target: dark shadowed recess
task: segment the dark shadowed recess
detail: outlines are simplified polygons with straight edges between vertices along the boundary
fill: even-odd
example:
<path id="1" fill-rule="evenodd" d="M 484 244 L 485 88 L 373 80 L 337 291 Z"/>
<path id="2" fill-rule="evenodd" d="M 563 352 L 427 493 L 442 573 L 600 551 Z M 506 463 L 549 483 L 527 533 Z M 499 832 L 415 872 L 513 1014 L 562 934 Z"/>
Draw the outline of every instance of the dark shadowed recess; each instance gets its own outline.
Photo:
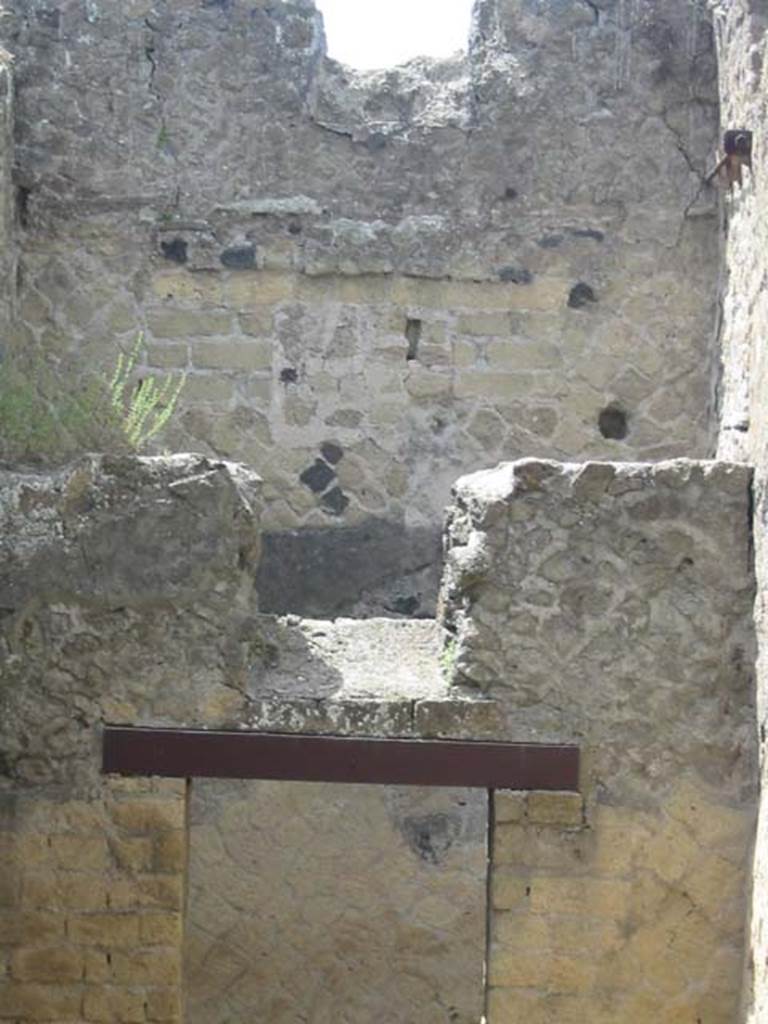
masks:
<path id="1" fill-rule="evenodd" d="M 357 526 L 345 528 L 326 528 L 264 533 L 262 557 L 257 577 L 260 610 L 278 615 L 291 613 L 309 617 L 361 617 L 373 615 L 424 618 L 434 617 L 442 563 L 441 530 L 439 526 L 407 528 L 401 524 L 373 519 Z"/>

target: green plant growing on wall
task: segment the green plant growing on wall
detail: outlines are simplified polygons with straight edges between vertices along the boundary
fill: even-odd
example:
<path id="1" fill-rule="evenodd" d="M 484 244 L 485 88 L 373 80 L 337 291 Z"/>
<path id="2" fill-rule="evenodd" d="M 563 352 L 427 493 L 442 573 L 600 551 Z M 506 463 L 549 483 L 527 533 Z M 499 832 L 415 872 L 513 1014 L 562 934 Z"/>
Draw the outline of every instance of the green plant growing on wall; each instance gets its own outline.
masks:
<path id="1" fill-rule="evenodd" d="M 144 336 L 140 333 L 131 351 L 127 354 L 120 352 L 114 374 L 109 386 L 111 404 L 120 422 L 122 430 L 129 445 L 136 450 L 143 448 L 165 425 L 172 415 L 186 380 L 186 374 L 182 374 L 177 380 L 170 374 L 163 379 L 152 376 L 134 382 L 133 373 L 144 343 Z"/>

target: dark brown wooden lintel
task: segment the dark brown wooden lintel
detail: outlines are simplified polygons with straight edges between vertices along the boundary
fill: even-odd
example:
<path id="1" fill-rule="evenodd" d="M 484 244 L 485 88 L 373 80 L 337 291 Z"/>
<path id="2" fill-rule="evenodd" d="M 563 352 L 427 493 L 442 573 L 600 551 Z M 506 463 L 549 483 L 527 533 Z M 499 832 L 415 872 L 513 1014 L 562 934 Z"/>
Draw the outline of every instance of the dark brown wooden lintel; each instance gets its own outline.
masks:
<path id="1" fill-rule="evenodd" d="M 569 745 L 356 738 L 206 730 L 105 727 L 103 738 L 103 772 L 130 775 L 308 781 L 349 783 L 579 791 L 579 748 Z"/>

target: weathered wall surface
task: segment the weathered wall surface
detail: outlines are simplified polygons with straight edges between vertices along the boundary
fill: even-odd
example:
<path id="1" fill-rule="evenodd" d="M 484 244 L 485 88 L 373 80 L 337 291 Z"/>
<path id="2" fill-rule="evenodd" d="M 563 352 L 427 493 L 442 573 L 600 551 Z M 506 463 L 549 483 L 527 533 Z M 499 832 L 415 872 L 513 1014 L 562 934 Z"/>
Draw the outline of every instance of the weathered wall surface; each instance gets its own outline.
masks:
<path id="1" fill-rule="evenodd" d="M 185 953 L 187 1020 L 192 1024 L 259 1021 L 361 1024 L 365 1021 L 477 1024 L 483 1014 L 487 875 L 487 795 L 485 791 L 199 780 L 192 783 L 190 811 L 190 892 Z"/>
<path id="2" fill-rule="evenodd" d="M 591 463 L 579 465 L 524 460 L 460 479 L 449 516 L 449 549 L 443 600 L 455 681 L 484 689 L 499 705 L 509 739 L 579 742 L 586 756 L 583 784 L 586 807 L 539 796 L 503 802 L 497 810 L 492 881 L 491 1024 L 524 1015 L 527 1021 L 643 1022 L 701 1020 L 724 1024 L 738 1019 L 750 846 L 756 800 L 750 523 L 750 471 L 746 466 L 680 460 L 650 465 Z M 552 820 L 567 826 L 558 833 L 546 830 Z"/>
<path id="3" fill-rule="evenodd" d="M 436 524 L 453 478 L 471 467 L 520 454 L 627 459 L 710 453 L 718 234 L 713 193 L 702 185 L 717 125 L 713 46 L 702 4 L 653 0 L 477 0 L 467 60 L 361 75 L 324 59 L 321 22 L 310 0 L 125 0 L 5 0 L 0 37 L 15 56 L 15 210 L 10 208 L 9 78 L 0 75 L 0 233 L 3 280 L 19 294 L 9 353 L 38 353 L 55 372 L 108 368 L 141 328 L 147 336 L 146 372 L 186 369 L 189 377 L 177 419 L 161 443 L 239 458 L 263 473 L 267 555 L 261 580 L 274 608 L 317 613 L 327 606 L 406 613 L 429 611 Z M 98 778 L 97 735 L 100 722 L 230 725 L 339 732 L 571 740 L 586 744 L 585 795 L 496 795 L 489 1018 L 591 1022 L 733 1021 L 738 1003 L 745 868 L 753 805 L 746 473 L 733 469 L 589 470 L 523 474 L 510 505 L 483 497 L 454 519 L 445 613 L 460 642 L 443 656 L 461 675 L 460 700 L 328 688 L 283 692 L 264 668 L 272 656 L 249 584 L 259 558 L 254 481 L 215 462 L 184 459 L 174 463 L 86 462 L 57 474 L 5 478 L 4 535 L 18 534 L 0 575 L 0 732 L 3 845 L 0 1017 L 20 1021 L 179 1019 L 185 791 L 176 785 L 119 787 Z M 729 268 L 724 301 L 723 454 L 762 460 L 762 211 L 759 139 L 755 188 L 729 198 Z M 741 0 L 718 12 L 725 119 L 762 119 L 763 15 Z M 445 976 L 458 945 L 443 934 L 447 887 L 419 921 L 409 959 L 423 957 L 423 981 L 396 993 L 406 1007 L 438 989 L 465 1018 L 475 1012 L 474 959 Z M 458 852 L 454 910 L 473 904 L 481 846 L 477 835 Z M 756 1019 L 766 1005 L 763 890 L 758 884 L 753 926 Z M 215 951 L 236 941 L 242 915 L 205 946 L 194 929 L 183 952 L 216 970 Z M 192 850 L 193 871 L 223 871 L 211 837 Z M 287 551 L 312 581 L 301 589 L 275 578 Z M 338 601 L 337 580 L 349 555 L 370 565 Z M 377 932 L 387 950 L 407 920 L 395 904 Z M 192 836 L 217 816 L 200 791 Z M 376 835 L 406 861 L 397 826 Z M 551 543 L 520 580 L 507 571 Z M 275 626 L 301 639 L 313 630 L 293 621 Z M 362 801 L 359 814 L 380 815 L 378 799 Z M 461 917 L 468 949 L 477 917 Z M 301 527 L 308 534 L 275 540 L 275 531 Z M 758 521 L 763 507 L 763 466 L 758 467 Z M 261 1012 L 249 993 L 236 1012 Z M 265 940 L 250 932 L 246 958 Z"/>
<path id="4" fill-rule="evenodd" d="M 765 739 L 768 710 L 766 703 L 766 587 L 768 583 L 768 553 L 765 542 L 767 461 L 766 456 L 766 403 L 768 396 L 766 329 L 768 322 L 768 297 L 765 290 L 768 201 L 764 176 L 768 173 L 764 135 L 767 123 L 765 62 L 768 45 L 768 21 L 763 5 L 743 0 L 714 5 L 720 65 L 721 116 L 723 128 L 746 128 L 754 132 L 754 173 L 745 172 L 745 185 L 722 198 L 725 228 L 722 309 L 722 370 L 719 450 L 725 458 L 742 458 L 755 465 L 754 539 L 758 595 L 755 610 L 758 642 L 757 675 L 757 716 L 762 759 L 761 792 L 766 793 Z M 750 950 L 746 988 L 747 1019 L 753 1023 L 764 1019 L 768 1009 L 768 810 L 763 803 L 759 821 L 755 855 Z"/>
<path id="5" fill-rule="evenodd" d="M 190 372 L 179 416 L 161 443 L 241 459 L 264 476 L 267 529 L 391 523 L 435 528 L 455 476 L 482 463 L 531 453 L 556 457 L 649 458 L 710 452 L 711 347 L 717 256 L 713 198 L 700 179 L 713 146 L 716 121 L 715 67 L 709 24 L 696 3 L 477 0 L 466 60 L 360 74 L 325 59 L 321 21 L 310 0 L 199 3 L 195 0 L 62 0 L 54 6 L 31 0 L 6 0 L 1 37 L 15 55 L 18 93 L 16 129 L 21 265 L 17 346 L 37 345 L 50 360 L 108 367 L 141 327 L 147 334 L 147 371 L 185 368 Z M 429 607 L 429 584 L 420 579 L 386 599 Z M 424 545 L 418 545 L 403 574 L 425 564 Z"/>
<path id="6" fill-rule="evenodd" d="M 129 723 L 149 716 L 158 723 L 184 720 L 191 708 L 214 725 L 244 714 L 249 646 L 245 626 L 254 617 L 252 575 L 258 558 L 259 479 L 243 468 L 191 456 L 147 460 L 93 456 L 53 474 L 2 473 L 2 532 L 0 688 L 4 714 L 0 720 L 3 771 L 20 785 L 67 785 L 82 793 L 98 783 L 97 726 L 104 721 Z"/>
<path id="7" fill-rule="evenodd" d="M 15 191 L 12 178 L 14 159 L 14 86 L 12 61 L 7 53 L 0 51 L 0 327 L 5 335 L 10 325 L 12 305 L 16 282 L 15 277 L 16 268 L 15 263 L 16 244 L 15 239 Z"/>

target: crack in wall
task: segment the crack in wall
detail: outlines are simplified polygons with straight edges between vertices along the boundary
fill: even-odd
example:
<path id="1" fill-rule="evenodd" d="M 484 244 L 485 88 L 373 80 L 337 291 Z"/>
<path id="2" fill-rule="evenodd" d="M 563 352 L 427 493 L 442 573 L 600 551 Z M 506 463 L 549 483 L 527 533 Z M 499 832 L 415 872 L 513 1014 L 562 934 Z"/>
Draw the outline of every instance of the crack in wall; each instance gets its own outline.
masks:
<path id="1" fill-rule="evenodd" d="M 144 22 L 151 34 L 149 40 L 145 45 L 144 52 L 146 58 L 150 65 L 150 69 L 148 83 L 148 90 L 158 101 L 160 98 L 155 86 L 155 78 L 157 70 L 157 61 L 155 57 L 156 49 L 156 44 L 155 40 L 158 29 L 147 17 Z"/>
<path id="2" fill-rule="evenodd" d="M 594 19 L 594 24 L 598 25 L 600 21 L 600 10 L 597 5 L 593 0 L 581 0 L 592 12 Z"/>

